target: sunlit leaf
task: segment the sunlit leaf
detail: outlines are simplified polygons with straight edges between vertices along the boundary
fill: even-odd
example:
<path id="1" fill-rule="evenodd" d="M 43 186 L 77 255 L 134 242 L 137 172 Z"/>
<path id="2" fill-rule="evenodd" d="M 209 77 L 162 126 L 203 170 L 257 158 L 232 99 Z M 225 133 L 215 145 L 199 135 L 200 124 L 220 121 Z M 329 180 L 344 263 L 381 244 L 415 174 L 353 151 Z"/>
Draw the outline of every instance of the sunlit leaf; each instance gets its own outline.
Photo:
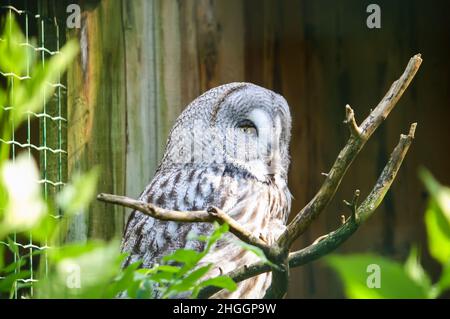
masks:
<path id="1" fill-rule="evenodd" d="M 42 107 L 45 101 L 47 101 L 53 93 L 55 89 L 54 83 L 55 84 L 71 62 L 78 53 L 78 44 L 74 39 L 65 44 L 58 54 L 56 54 L 49 59 L 48 58 L 44 64 L 36 64 L 31 73 L 31 78 L 22 85 L 15 87 L 12 104 L 15 105 L 17 111 L 14 114 L 14 121 L 17 127 L 26 117 L 26 112 L 38 112 Z"/>
<path id="2" fill-rule="evenodd" d="M 217 287 L 225 289 L 231 292 L 236 290 L 237 286 L 237 285 L 230 277 L 226 276 L 220 276 L 212 278 L 211 278 L 204 281 L 200 283 L 200 287 L 214 286 Z"/>
<path id="3" fill-rule="evenodd" d="M 440 208 L 434 200 L 431 200 L 426 210 L 425 215 L 425 222 L 427 231 L 428 241 L 428 248 L 432 256 L 442 264 L 447 264 L 450 260 L 450 229 L 448 224 Z"/>
<path id="4" fill-rule="evenodd" d="M 27 66 L 27 59 L 30 59 L 34 52 L 30 46 L 22 45 L 27 42 L 22 32 L 13 15 L 7 14 L 3 28 L 0 37 L 4 40 L 0 42 L 0 70 L 5 73 L 13 73 L 19 76 L 23 76 Z"/>
<path id="5" fill-rule="evenodd" d="M 212 265 L 208 263 L 208 265 L 203 266 L 193 271 L 185 277 L 178 283 L 170 286 L 165 295 L 166 298 L 173 295 L 177 293 L 188 291 L 193 289 L 198 281 L 211 269 Z"/>
<path id="6" fill-rule="evenodd" d="M 44 217 L 47 211 L 47 207 L 42 195 L 41 186 L 38 182 L 40 174 L 36 164 L 33 158 L 22 152 L 14 161 L 6 161 L 1 167 L 1 177 L 7 196 L 7 202 L 3 216 L 2 228 L 10 232 L 19 232 L 31 229 Z"/>
<path id="7" fill-rule="evenodd" d="M 170 273 L 176 273 L 180 271 L 180 268 L 175 266 L 167 265 L 161 265 L 156 269 L 159 271 Z"/>
<path id="8" fill-rule="evenodd" d="M 2 269 L 0 270 L 4 273 L 9 273 L 13 272 L 18 269 L 19 269 L 26 264 L 27 260 L 23 258 L 19 258 L 16 262 L 13 262 L 8 265 Z"/>
<path id="9" fill-rule="evenodd" d="M 326 263 L 334 269 L 339 274 L 344 286 L 347 297 L 352 298 L 426 298 L 427 296 L 422 287 L 409 277 L 404 268 L 401 264 L 379 256 L 366 254 L 367 255 L 351 255 L 347 256 L 337 255 L 331 255 L 325 258 Z"/>
<path id="10" fill-rule="evenodd" d="M 410 251 L 409 257 L 405 263 L 404 267 L 407 274 L 411 279 L 415 281 L 418 285 L 422 287 L 424 291 L 429 291 L 431 288 L 431 280 L 425 270 L 420 263 L 420 259 L 417 247 L 413 246 Z"/>
<path id="11" fill-rule="evenodd" d="M 57 198 L 57 202 L 59 206 L 64 210 L 65 215 L 72 215 L 84 211 L 95 197 L 98 178 L 99 178 L 99 168 L 97 167 L 90 170 L 89 172 L 82 175 L 75 175 L 71 183 L 67 184 L 62 191 L 58 194 Z"/>
<path id="12" fill-rule="evenodd" d="M 98 242 L 85 244 L 72 244 L 68 247 L 64 247 L 55 252 L 51 252 L 49 261 L 51 270 L 48 276 L 43 276 L 39 282 L 37 291 L 39 298 L 112 298 L 114 291 L 108 288 L 119 273 L 122 257 L 119 252 L 119 241 L 113 241 L 109 243 Z"/>
<path id="13" fill-rule="evenodd" d="M 431 255 L 442 264 L 445 265 L 450 262 L 450 189 L 441 185 L 427 170 L 421 168 L 420 176 L 427 189 L 431 196 L 428 206 L 425 213 L 425 221 L 428 238 L 428 247 Z"/>
<path id="14" fill-rule="evenodd" d="M 197 262 L 199 258 L 199 254 L 197 251 L 189 249 L 179 249 L 177 250 L 171 254 L 163 257 L 163 261 L 167 262 L 170 261 L 179 262 L 187 264 L 192 264 Z"/>
<path id="15" fill-rule="evenodd" d="M 436 202 L 440 208 L 448 224 L 450 224 L 450 188 L 442 185 L 438 182 L 428 170 L 421 168 L 419 172 L 419 176 L 426 187 L 431 196 Z"/>
<path id="16" fill-rule="evenodd" d="M 443 266 L 442 272 L 440 277 L 438 281 L 435 286 L 434 285 L 436 297 L 445 292 L 449 290 L 450 290 L 450 261 L 449 263 Z"/>
<path id="17" fill-rule="evenodd" d="M 22 279 L 29 278 L 29 277 L 31 273 L 28 269 L 27 271 L 22 271 L 15 273 L 13 273 L 5 277 L 4 279 L 0 280 L 0 292 L 9 292 L 17 280 Z"/>

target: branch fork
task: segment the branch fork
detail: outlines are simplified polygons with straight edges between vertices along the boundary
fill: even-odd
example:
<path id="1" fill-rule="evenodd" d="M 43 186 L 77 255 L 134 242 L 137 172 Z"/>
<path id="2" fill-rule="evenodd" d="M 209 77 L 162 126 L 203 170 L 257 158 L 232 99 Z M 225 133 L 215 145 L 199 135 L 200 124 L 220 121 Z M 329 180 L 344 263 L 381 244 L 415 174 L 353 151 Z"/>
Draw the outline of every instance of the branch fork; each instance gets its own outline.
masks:
<path id="1" fill-rule="evenodd" d="M 414 77 L 422 62 L 421 55 L 417 54 L 411 58 L 405 70 L 399 79 L 393 83 L 384 97 L 363 122 L 358 127 L 353 109 L 347 104 L 345 108 L 345 118 L 344 122 L 349 128 L 350 136 L 346 144 L 340 152 L 332 167 L 328 173 L 322 173 L 326 178 L 319 190 L 313 198 L 293 219 L 287 226 L 286 231 L 280 236 L 276 242 L 270 245 L 262 238 L 253 234 L 222 210 L 216 207 L 211 207 L 204 211 L 193 211 L 187 212 L 166 210 L 148 203 L 121 196 L 106 194 L 99 194 L 97 199 L 101 201 L 135 209 L 157 219 L 181 222 L 211 222 L 228 223 L 232 233 L 245 242 L 260 248 L 266 253 L 267 258 L 278 267 L 273 268 L 262 262 L 244 266 L 226 274 L 236 282 L 242 281 L 266 272 L 272 271 L 272 282 L 264 298 L 282 298 L 286 294 L 290 268 L 300 266 L 315 260 L 329 253 L 338 247 L 344 242 L 371 216 L 382 201 L 395 178 L 414 138 L 417 123 L 411 124 L 408 134 L 400 136 L 399 142 L 391 154 L 389 160 L 371 191 L 359 206 L 360 191 L 356 189 L 352 202 L 344 201 L 345 205 L 351 210 L 351 217 L 343 220 L 343 224 L 337 229 L 317 239 L 310 245 L 298 251 L 290 252 L 290 248 L 295 240 L 304 233 L 312 222 L 327 206 L 334 196 L 344 176 L 351 164 L 373 133 L 388 116 Z M 204 287 L 199 294 L 199 298 L 208 298 L 221 290 L 215 287 Z"/>

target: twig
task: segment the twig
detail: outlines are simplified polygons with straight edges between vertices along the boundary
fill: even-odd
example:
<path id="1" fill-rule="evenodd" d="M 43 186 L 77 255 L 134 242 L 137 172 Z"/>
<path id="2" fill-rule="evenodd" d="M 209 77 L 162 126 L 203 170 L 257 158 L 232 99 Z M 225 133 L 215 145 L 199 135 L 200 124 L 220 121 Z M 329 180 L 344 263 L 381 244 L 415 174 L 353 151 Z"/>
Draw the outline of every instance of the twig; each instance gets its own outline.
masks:
<path id="1" fill-rule="evenodd" d="M 247 230 L 234 219 L 217 207 L 211 207 L 204 211 L 175 211 L 164 209 L 149 203 L 123 196 L 102 193 L 96 196 L 98 200 L 104 202 L 118 205 L 136 210 L 157 219 L 166 221 L 187 222 L 206 222 L 211 223 L 217 221 L 219 224 L 228 223 L 230 232 L 237 236 L 238 238 L 247 243 L 260 248 L 269 256 L 272 254 L 270 246 L 264 241 Z"/>
<path id="2" fill-rule="evenodd" d="M 361 131 L 356 122 L 353 109 L 347 103 L 346 108 L 346 119 L 344 120 L 344 124 L 347 124 L 349 128 L 351 135 L 358 137 L 361 135 Z"/>
<path id="3" fill-rule="evenodd" d="M 358 199 L 360 195 L 360 190 L 356 189 L 354 193 L 354 196 L 351 203 L 345 200 L 343 200 L 344 204 L 350 209 L 351 213 L 351 218 L 355 218 L 357 209 L 358 201 Z"/>
<path id="4" fill-rule="evenodd" d="M 317 240 L 311 245 L 298 251 L 289 254 L 288 260 L 290 268 L 298 267 L 318 259 L 334 250 L 338 247 L 354 234 L 358 227 L 372 215 L 381 203 L 385 195 L 391 186 L 413 140 L 417 123 L 413 123 L 410 128 L 409 135 L 401 135 L 400 140 L 398 144 L 392 153 L 389 160 L 378 179 L 373 189 L 356 211 L 355 218 L 349 218 L 342 226 L 326 235 L 319 237 L 322 240 Z M 241 267 L 226 274 L 236 282 L 240 282 L 271 270 L 270 266 L 261 262 Z M 199 298 L 208 298 L 222 289 L 214 287 L 206 287 L 199 294 Z"/>

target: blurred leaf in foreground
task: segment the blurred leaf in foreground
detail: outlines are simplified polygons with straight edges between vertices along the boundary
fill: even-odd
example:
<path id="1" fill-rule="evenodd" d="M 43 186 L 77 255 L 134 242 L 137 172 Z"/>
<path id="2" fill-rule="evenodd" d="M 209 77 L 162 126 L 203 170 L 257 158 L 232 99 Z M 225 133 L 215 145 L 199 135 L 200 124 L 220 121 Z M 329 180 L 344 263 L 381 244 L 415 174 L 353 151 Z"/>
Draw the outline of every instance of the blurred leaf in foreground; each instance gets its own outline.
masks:
<path id="1" fill-rule="evenodd" d="M 431 255 L 444 266 L 450 262 L 450 188 L 443 186 L 432 176 L 430 172 L 425 169 L 421 169 L 419 175 L 431 197 L 425 213 L 425 221 L 428 238 L 428 247 Z"/>
<path id="2" fill-rule="evenodd" d="M 401 264 L 379 256 L 370 254 L 356 255 L 345 256 L 331 255 L 325 258 L 326 263 L 339 273 L 341 279 L 344 285 L 347 297 L 353 298 L 426 298 L 427 296 L 422 287 L 415 282 L 407 273 Z M 379 287 L 374 287 L 371 283 L 372 277 L 379 275 Z M 379 269 L 379 273 L 374 273 Z"/>

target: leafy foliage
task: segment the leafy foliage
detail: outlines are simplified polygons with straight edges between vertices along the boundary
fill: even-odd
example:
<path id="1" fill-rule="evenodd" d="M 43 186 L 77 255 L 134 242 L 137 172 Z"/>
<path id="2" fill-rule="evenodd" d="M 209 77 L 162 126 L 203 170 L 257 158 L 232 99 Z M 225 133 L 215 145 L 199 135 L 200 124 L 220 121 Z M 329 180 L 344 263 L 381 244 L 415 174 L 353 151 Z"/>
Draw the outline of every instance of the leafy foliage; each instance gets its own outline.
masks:
<path id="1" fill-rule="evenodd" d="M 419 175 L 430 195 L 430 199 L 425 214 L 425 222 L 428 239 L 428 249 L 432 257 L 441 264 L 442 272 L 438 281 L 433 284 L 431 278 L 421 264 L 418 250 L 415 245 L 411 248 L 409 257 L 404 264 L 374 254 L 366 255 L 332 255 L 326 258 L 326 262 L 338 273 L 344 285 L 347 297 L 352 298 L 437 298 L 450 288 L 450 188 L 442 185 L 425 169 L 421 169 Z M 380 283 L 379 287 L 372 287 L 369 282 L 370 277 L 377 274 L 371 274 L 368 265 L 377 265 L 379 269 Z"/>

